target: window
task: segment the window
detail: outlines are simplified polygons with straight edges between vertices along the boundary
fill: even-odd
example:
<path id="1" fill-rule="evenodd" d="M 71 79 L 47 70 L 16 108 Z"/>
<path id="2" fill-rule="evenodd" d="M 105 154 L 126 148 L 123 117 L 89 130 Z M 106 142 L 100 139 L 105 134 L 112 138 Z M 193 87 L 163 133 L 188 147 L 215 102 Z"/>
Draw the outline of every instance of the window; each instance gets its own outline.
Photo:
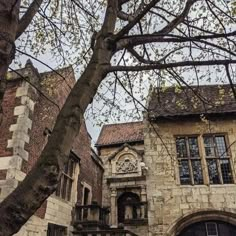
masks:
<path id="1" fill-rule="evenodd" d="M 67 229 L 66 231 L 67 228 L 63 226 L 53 224 L 49 223 L 48 225 L 47 236 L 64 236 L 68 235 L 66 233 Z"/>
<path id="2" fill-rule="evenodd" d="M 73 176 L 75 168 L 75 161 L 70 155 L 68 162 L 65 167 L 63 173 L 62 171 L 62 175 L 56 191 L 56 196 L 58 196 L 65 200 L 70 201 L 71 197 L 71 193 L 73 181 Z"/>
<path id="3" fill-rule="evenodd" d="M 179 166 L 180 180 L 181 184 L 203 184 L 203 179 L 201 163 L 199 152 L 198 142 L 198 138 L 195 136 L 188 136 L 184 137 L 180 137 L 176 138 L 176 142 L 177 156 L 179 162 Z"/>
<path id="4" fill-rule="evenodd" d="M 89 203 L 90 198 L 89 200 L 90 194 L 90 190 L 88 188 L 84 187 L 84 195 L 83 199 L 84 197 L 83 201 L 83 205 L 88 205 Z"/>
<path id="5" fill-rule="evenodd" d="M 83 196 L 83 205 L 85 206 L 91 204 L 91 202 L 90 189 L 86 187 L 84 187 Z M 88 213 L 89 209 L 88 208 L 84 208 L 83 211 L 83 219 L 87 219 L 88 217 Z"/>
<path id="6" fill-rule="evenodd" d="M 214 222 L 206 222 L 205 224 L 206 228 L 207 236 L 218 236 L 217 224 Z"/>
<path id="7" fill-rule="evenodd" d="M 225 222 L 219 221 L 202 221 L 190 225 L 188 226 L 184 229 L 182 231 L 178 236 L 235 236 L 236 234 L 236 226 Z"/>
<path id="8" fill-rule="evenodd" d="M 198 143 L 198 139 L 202 138 L 204 145 L 204 149 L 202 153 L 206 153 L 202 156 L 204 156 L 207 166 L 207 170 L 204 170 L 204 174 L 209 176 L 209 184 L 228 184 L 233 183 L 233 177 L 230 159 L 230 155 L 229 150 L 227 147 L 227 139 L 225 135 L 212 134 L 210 135 L 204 135 L 203 137 L 191 136 L 181 136 L 176 138 L 176 144 L 177 158 L 179 163 L 179 167 L 180 183 L 183 185 L 190 185 L 188 184 L 196 185 L 204 183 L 203 178 L 203 172 L 202 165 L 203 157 L 200 157 L 199 147 Z"/>
<path id="9" fill-rule="evenodd" d="M 204 136 L 204 145 L 207 164 L 210 183 L 211 184 L 226 184 L 233 183 L 232 169 L 231 168 L 229 150 L 227 149 L 226 142 L 226 137 L 223 135 L 206 135 L 208 136 Z"/>

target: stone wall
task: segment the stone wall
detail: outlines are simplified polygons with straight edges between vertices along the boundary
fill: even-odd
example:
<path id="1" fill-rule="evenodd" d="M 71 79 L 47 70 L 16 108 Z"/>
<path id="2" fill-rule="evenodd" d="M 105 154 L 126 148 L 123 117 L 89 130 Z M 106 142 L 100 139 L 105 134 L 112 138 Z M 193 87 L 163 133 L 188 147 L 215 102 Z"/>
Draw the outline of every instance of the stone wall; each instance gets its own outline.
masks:
<path id="1" fill-rule="evenodd" d="M 145 161 L 148 168 L 147 181 L 147 196 L 149 204 L 149 212 L 148 210 L 150 236 L 160 236 L 175 235 L 178 230 L 177 224 L 184 218 L 191 218 L 191 214 L 198 212 L 202 220 L 210 220 L 207 217 L 207 212 L 214 211 L 220 211 L 219 215 L 228 214 L 236 214 L 236 189 L 235 184 L 213 185 L 180 185 L 178 165 L 176 156 L 175 135 L 198 135 L 202 137 L 203 134 L 210 133 L 219 133 L 228 134 L 228 136 L 234 172 L 235 174 L 236 160 L 236 120 L 223 120 L 205 121 L 195 120 L 183 121 L 163 122 L 153 123 L 155 130 L 146 120 L 145 127 Z M 204 146 L 202 139 L 200 138 L 199 142 L 200 156 L 204 155 L 202 151 Z M 210 218 L 217 221 L 218 217 L 216 213 Z M 236 180 L 234 173 L 234 181 Z M 203 168 L 207 168 L 205 165 Z"/>
<path id="2" fill-rule="evenodd" d="M 102 201 L 102 205 L 105 206 L 110 206 L 111 202 L 110 198 L 111 196 L 111 191 L 108 184 L 107 183 L 107 179 L 112 176 L 111 164 L 112 163 L 108 160 L 110 156 L 118 151 L 121 145 L 119 146 L 112 146 L 114 147 L 108 146 L 100 148 L 100 156 L 103 162 L 104 172 L 103 176 L 102 193 L 103 196 Z M 137 145 L 132 146 L 139 150 L 143 150 L 143 144 L 135 144 Z"/>

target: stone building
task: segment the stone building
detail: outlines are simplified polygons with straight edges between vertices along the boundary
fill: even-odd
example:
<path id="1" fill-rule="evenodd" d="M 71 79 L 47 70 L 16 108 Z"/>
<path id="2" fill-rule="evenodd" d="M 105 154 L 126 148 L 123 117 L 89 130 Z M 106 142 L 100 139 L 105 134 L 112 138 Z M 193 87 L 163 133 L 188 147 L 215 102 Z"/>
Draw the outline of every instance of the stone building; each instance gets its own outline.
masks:
<path id="1" fill-rule="evenodd" d="M 236 164 L 236 102 L 229 85 L 211 85 L 180 89 L 175 87 L 166 88 L 153 91 L 150 97 L 148 107 L 149 112 L 145 115 L 144 122 L 136 122 L 103 126 L 96 145 L 101 158 L 104 163 L 103 204 L 111 207 L 110 224 L 116 226 L 120 223 L 140 236 L 230 236 L 236 235 L 236 178 L 235 174 Z"/>
<path id="2" fill-rule="evenodd" d="M 91 138 L 86 129 L 85 122 L 81 128 L 80 133 L 75 140 L 58 188 L 45 202 L 16 235 L 21 236 L 122 236 L 236 236 L 236 103 L 230 85 L 211 85 L 188 88 L 172 87 L 154 90 L 150 95 L 148 108 L 143 121 L 118 124 L 104 125 L 95 146 L 97 150 L 91 149 Z M 57 115 L 75 81 L 73 70 L 69 67 L 53 72 L 39 73 L 29 61 L 24 68 L 9 74 L 6 91 L 3 101 L 3 114 L 1 122 L 0 151 L 0 200 L 4 199 L 24 178 L 37 160 L 50 135 Z"/>
<path id="3" fill-rule="evenodd" d="M 3 113 L 1 125 L 0 148 L 0 200 L 4 199 L 25 177 L 39 157 L 42 150 L 46 143 L 55 122 L 56 117 L 75 81 L 73 69 L 69 67 L 54 72 L 38 73 L 30 61 L 28 61 L 25 67 L 9 74 L 7 78 L 7 86 L 3 101 Z M 72 149 L 66 166 L 61 178 L 60 183 L 55 193 L 47 199 L 41 207 L 36 213 L 23 227 L 16 235 L 21 236 L 59 236 L 70 235 L 73 230 L 73 220 L 78 206 L 95 202 L 101 203 L 102 189 L 101 190 L 103 169 L 101 160 L 91 149 L 91 138 L 88 133 L 84 122 L 81 128 L 79 135 L 74 141 Z"/>
<path id="4" fill-rule="evenodd" d="M 147 214 L 147 203 L 146 180 L 146 174 L 143 169 L 144 159 L 144 147 L 143 126 L 143 122 L 135 122 L 131 123 L 105 125 L 102 129 L 96 145 L 98 152 L 104 164 L 103 189 L 103 206 L 110 206 L 110 226 L 115 227 L 122 223 L 126 228 L 135 233 L 139 232 L 142 235 L 146 235 L 148 223 Z"/>

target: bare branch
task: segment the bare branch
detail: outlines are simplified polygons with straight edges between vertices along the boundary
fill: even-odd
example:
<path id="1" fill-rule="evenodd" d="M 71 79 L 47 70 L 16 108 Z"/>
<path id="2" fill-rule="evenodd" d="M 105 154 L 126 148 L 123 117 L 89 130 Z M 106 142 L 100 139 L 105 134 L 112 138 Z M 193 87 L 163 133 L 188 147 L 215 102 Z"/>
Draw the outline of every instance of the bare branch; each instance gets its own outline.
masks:
<path id="1" fill-rule="evenodd" d="M 152 0 L 141 12 L 141 13 L 136 16 L 133 21 L 132 21 L 128 24 L 121 30 L 115 35 L 115 40 L 118 40 L 130 31 L 143 17 L 147 14 L 149 10 L 157 4 L 160 0 Z"/>
<path id="2" fill-rule="evenodd" d="M 128 51 L 136 58 L 142 63 L 147 64 L 158 64 L 166 60 L 166 58 L 170 56 L 172 54 L 179 50 L 183 49 L 185 47 L 180 47 L 175 49 L 174 49 L 165 55 L 160 59 L 158 61 L 154 61 L 149 59 L 146 59 L 137 53 L 136 50 L 132 49 L 134 48 L 129 48 Z"/>
<path id="3" fill-rule="evenodd" d="M 236 98 L 236 93 L 232 79 L 230 73 L 229 68 L 229 64 L 226 64 L 225 67 L 227 76 L 231 87 L 232 91 L 234 95 L 235 100 Z"/>
<path id="4" fill-rule="evenodd" d="M 130 22 L 134 20 L 134 17 L 133 16 L 126 13 L 122 11 L 119 11 L 117 15 L 119 19 L 126 21 L 129 21 Z"/>
<path id="5" fill-rule="evenodd" d="M 165 34 L 170 32 L 175 28 L 181 23 L 183 22 L 185 18 L 188 14 L 193 4 L 199 0 L 188 0 L 184 9 L 182 13 L 178 16 L 166 26 L 161 30 L 156 33 L 157 34 L 163 34 L 163 33 Z"/>
<path id="6" fill-rule="evenodd" d="M 17 34 L 16 33 L 16 38 L 20 37 L 23 32 L 24 32 L 31 22 L 33 18 L 38 11 L 43 1 L 44 0 L 34 0 L 28 8 L 26 12 L 20 20 L 18 27 Z"/>
<path id="7" fill-rule="evenodd" d="M 236 60 L 211 60 L 207 61 L 187 61 L 175 62 L 164 64 L 145 65 L 125 66 L 111 66 L 108 70 L 109 72 L 120 71 L 141 71 L 159 69 L 163 69 L 179 67 L 196 66 L 208 66 L 221 65 L 232 64 L 236 64 Z"/>
<path id="8" fill-rule="evenodd" d="M 235 56 L 236 56 L 236 54 L 231 50 L 229 50 L 211 42 L 202 39 L 215 39 L 228 37 L 232 36 L 236 36 L 236 31 L 234 31 L 229 33 L 225 34 L 203 35 L 196 36 L 192 37 L 186 37 L 170 34 L 156 35 L 152 34 L 140 35 L 127 36 L 123 38 L 117 42 L 117 51 L 123 49 L 123 48 L 132 47 L 143 44 L 158 42 L 159 43 L 174 43 L 193 42 L 197 42 L 205 44 L 219 49 Z M 168 39 L 164 37 L 169 36 Z"/>

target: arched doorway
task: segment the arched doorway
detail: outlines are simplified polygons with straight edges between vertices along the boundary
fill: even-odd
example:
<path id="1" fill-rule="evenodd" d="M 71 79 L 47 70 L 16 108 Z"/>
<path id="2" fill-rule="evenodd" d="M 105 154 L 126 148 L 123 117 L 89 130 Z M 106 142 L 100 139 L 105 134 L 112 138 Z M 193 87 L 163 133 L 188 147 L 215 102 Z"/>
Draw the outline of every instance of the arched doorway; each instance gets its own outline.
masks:
<path id="1" fill-rule="evenodd" d="M 119 197 L 117 201 L 118 211 L 118 223 L 124 223 L 125 219 L 137 219 L 138 217 L 137 207 L 140 202 L 140 199 L 138 195 L 134 193 L 130 192 L 125 192 Z"/>
<path id="2" fill-rule="evenodd" d="M 181 233 L 176 236 L 236 236 L 236 226 L 233 225 L 225 222 L 219 221 L 204 221 L 202 222 L 195 223 L 191 225 L 190 225 L 181 231 Z"/>
<path id="3" fill-rule="evenodd" d="M 208 209 L 200 210 L 195 211 L 190 214 L 187 214 L 181 217 L 172 223 L 167 231 L 166 235 L 171 236 L 214 236 L 236 236 L 236 214 L 231 212 L 218 210 Z M 202 233 L 198 233 L 199 230 Z M 212 233 L 210 232 L 212 228 Z"/>

